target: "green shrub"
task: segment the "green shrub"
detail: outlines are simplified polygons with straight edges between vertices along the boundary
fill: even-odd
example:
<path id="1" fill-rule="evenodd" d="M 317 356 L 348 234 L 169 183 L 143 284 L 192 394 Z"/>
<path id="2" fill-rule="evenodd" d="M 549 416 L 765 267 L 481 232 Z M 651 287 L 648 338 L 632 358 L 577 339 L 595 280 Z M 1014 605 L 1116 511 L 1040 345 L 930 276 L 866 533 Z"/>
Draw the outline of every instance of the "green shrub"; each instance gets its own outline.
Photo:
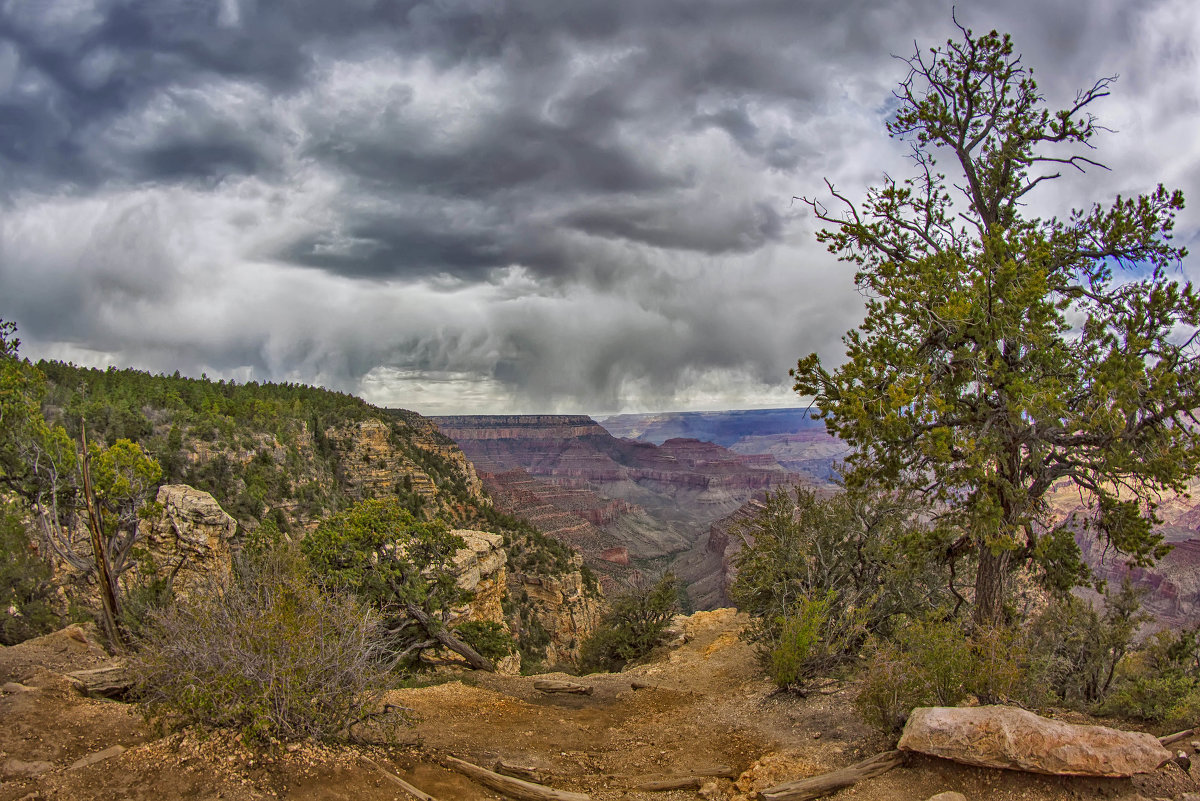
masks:
<path id="1" fill-rule="evenodd" d="M 498 661 L 516 652 L 516 644 L 511 635 L 501 624 L 491 621 L 467 621 L 455 627 L 455 634 L 480 654 L 489 660 Z"/>
<path id="2" fill-rule="evenodd" d="M 56 593 L 50 565 L 32 549 L 19 509 L 14 505 L 0 503 L 0 644 L 10 645 L 54 631 L 63 621 L 56 611 Z"/>
<path id="3" fill-rule="evenodd" d="M 633 586 L 629 591 L 614 598 L 608 611 L 597 628 L 581 646 L 580 667 L 586 671 L 618 671 L 631 661 L 643 657 L 655 647 L 678 608 L 677 580 L 673 574 L 667 573 L 652 585 L 644 583 Z"/>
<path id="4" fill-rule="evenodd" d="M 1003 629 L 982 630 L 970 637 L 959 622 L 936 620 L 904 621 L 890 638 L 871 638 L 866 649 L 867 659 L 855 705 L 863 719 L 884 732 L 899 731 L 912 709 L 921 706 L 954 706 L 972 694 L 985 703 L 1012 702 L 1028 704 L 1042 699 L 1041 679 L 1034 663 L 1030 661 L 1028 647 L 1018 631 Z"/>
<path id="5" fill-rule="evenodd" d="M 777 638 L 766 642 L 761 654 L 772 679 L 779 688 L 800 689 L 810 680 L 827 672 L 841 663 L 852 647 L 861 641 L 864 626 L 862 613 L 858 610 L 837 604 L 837 593 L 831 590 L 820 597 L 800 599 L 789 613 L 772 628 L 778 632 Z"/>
<path id="6" fill-rule="evenodd" d="M 1116 594 L 1106 591 L 1103 595 L 1103 608 L 1097 609 L 1092 603 L 1071 595 L 1059 596 L 1034 620 L 1031 627 L 1032 649 L 1045 664 L 1046 688 L 1064 704 L 1085 706 L 1103 702 L 1112 689 L 1118 666 L 1133 647 L 1134 636 L 1141 625 L 1151 619 L 1140 611 L 1140 597 L 1144 592 L 1133 588 L 1127 580 Z"/>
<path id="7" fill-rule="evenodd" d="M 1184 710 L 1196 706 L 1197 685 L 1195 680 L 1180 673 L 1162 673 L 1164 674 L 1135 675 L 1119 683 L 1110 695 L 1098 708 L 1102 714 L 1151 722 L 1159 722 L 1179 718 Z M 1194 718 L 1188 723 L 1195 724 Z"/>
<path id="8" fill-rule="evenodd" d="M 312 578 L 303 557 L 292 548 L 281 548 L 241 557 L 227 582 L 213 581 L 207 589 L 176 605 L 151 613 L 131 661 L 136 692 L 147 715 L 168 723 L 198 724 L 237 729 L 253 740 L 341 737 L 377 700 L 389 677 L 377 659 L 380 633 L 376 616 L 348 595 L 323 591 Z"/>
<path id="9" fill-rule="evenodd" d="M 729 591 L 732 600 L 753 619 L 747 634 L 778 686 L 801 691 L 806 681 L 853 659 L 869 634 L 887 633 L 894 617 L 935 606 L 945 597 L 947 582 L 938 556 L 946 547 L 938 544 L 939 534 L 920 526 L 915 503 L 859 486 L 826 496 L 801 487 L 768 494 L 764 508 L 740 532 L 748 542 L 736 559 L 737 576 Z"/>

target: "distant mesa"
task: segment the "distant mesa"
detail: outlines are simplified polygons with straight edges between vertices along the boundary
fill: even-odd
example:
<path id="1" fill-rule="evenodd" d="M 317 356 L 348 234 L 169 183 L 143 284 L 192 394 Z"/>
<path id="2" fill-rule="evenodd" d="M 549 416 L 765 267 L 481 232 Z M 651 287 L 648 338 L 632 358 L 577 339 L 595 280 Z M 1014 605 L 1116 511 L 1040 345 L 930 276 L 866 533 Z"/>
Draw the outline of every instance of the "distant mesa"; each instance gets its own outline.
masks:
<path id="1" fill-rule="evenodd" d="M 810 409 L 802 408 L 614 415 L 600 420 L 600 424 L 613 436 L 661 445 L 672 438 L 691 438 L 719 445 L 742 455 L 770 455 L 781 466 L 815 483 L 829 482 L 837 476 L 837 464 L 849 453 L 845 444 L 828 434 L 822 421 L 812 419 Z"/>
<path id="2" fill-rule="evenodd" d="M 729 448 L 745 437 L 784 435 L 814 431 L 825 433 L 823 421 L 813 420 L 808 408 L 787 408 L 706 412 L 675 412 L 615 415 L 599 419 L 599 423 L 614 436 L 659 444 L 673 438 L 693 438 Z"/>

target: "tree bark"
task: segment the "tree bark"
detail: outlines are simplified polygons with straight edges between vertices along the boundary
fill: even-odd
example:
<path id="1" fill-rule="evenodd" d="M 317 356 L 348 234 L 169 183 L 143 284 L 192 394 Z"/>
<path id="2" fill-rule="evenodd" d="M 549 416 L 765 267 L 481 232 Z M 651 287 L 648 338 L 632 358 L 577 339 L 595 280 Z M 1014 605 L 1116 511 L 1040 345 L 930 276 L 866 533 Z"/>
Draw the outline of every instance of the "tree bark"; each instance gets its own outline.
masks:
<path id="1" fill-rule="evenodd" d="M 760 791 L 757 797 L 763 801 L 807 801 L 822 797 L 866 779 L 880 775 L 903 763 L 907 755 L 899 749 L 881 753 L 842 769 L 829 773 L 779 785 Z"/>
<path id="2" fill-rule="evenodd" d="M 90 472 L 90 457 L 86 435 L 86 430 L 81 420 L 81 440 L 83 451 L 81 459 L 81 468 L 83 483 L 83 492 L 87 513 L 87 526 L 93 552 L 102 605 L 104 627 L 111 641 L 121 647 L 128 646 L 128 637 L 122 625 L 120 604 L 112 577 L 103 539 L 102 524 L 94 493 Z"/>
<path id="3" fill-rule="evenodd" d="M 558 790 L 542 785 L 503 775 L 448 755 L 444 760 L 448 766 L 481 783 L 508 796 L 526 801 L 590 801 L 590 796 L 582 793 Z"/>
<path id="4" fill-rule="evenodd" d="M 985 544 L 981 544 L 975 586 L 975 593 L 973 621 L 977 627 L 994 627 L 1003 623 L 1004 606 L 1009 568 L 1012 552 L 1005 549 L 996 554 Z"/>
<path id="5" fill-rule="evenodd" d="M 466 643 L 453 636 L 445 626 L 435 623 L 429 614 L 414 603 L 407 603 L 405 607 L 407 612 L 423 627 L 428 635 L 436 640 L 447 648 L 463 657 L 473 669 L 495 672 L 495 666 L 492 662 L 481 655 Z"/>
<path id="6" fill-rule="evenodd" d="M 594 687 L 566 681 L 548 680 L 538 680 L 534 682 L 534 688 L 539 691 L 548 694 L 559 693 L 592 695 Z"/>

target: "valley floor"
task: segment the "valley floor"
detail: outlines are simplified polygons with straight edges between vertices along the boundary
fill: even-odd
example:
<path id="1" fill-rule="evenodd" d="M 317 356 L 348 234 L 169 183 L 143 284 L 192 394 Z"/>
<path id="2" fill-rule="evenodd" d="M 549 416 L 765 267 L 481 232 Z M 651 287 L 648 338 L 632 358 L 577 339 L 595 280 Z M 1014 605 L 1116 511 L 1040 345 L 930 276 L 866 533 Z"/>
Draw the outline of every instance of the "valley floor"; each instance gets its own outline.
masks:
<path id="1" fill-rule="evenodd" d="M 388 701 L 412 709 L 419 720 L 401 733 L 403 746 L 292 746 L 264 756 L 223 735 L 175 734 L 161 738 L 126 704 L 79 697 L 62 672 L 101 665 L 107 657 L 77 627 L 0 651 L 0 683 L 19 681 L 27 690 L 8 687 L 0 697 L 0 801 L 133 799 L 139 801 L 277 798 L 370 801 L 408 797 L 360 758 L 364 755 L 442 801 L 502 798 L 437 762 L 450 753 L 487 767 L 499 759 L 535 768 L 551 787 L 590 794 L 597 801 L 753 798 L 759 788 L 841 767 L 889 747 L 889 743 L 859 722 L 850 706 L 850 689 L 837 687 L 803 700 L 775 694 L 737 633 L 746 621 L 727 609 L 694 614 L 684 622 L 685 642 L 626 672 L 568 679 L 594 687 L 593 695 L 545 695 L 533 689 L 536 678 L 473 673 L 438 686 L 392 691 Z M 831 797 L 864 801 L 922 801 L 939 792 L 956 789 L 970 799 L 1049 801 L 1066 798 L 1177 798 L 1200 789 L 1200 783 L 1173 765 L 1134 780 L 1069 779 L 973 768 L 915 756 L 905 766 Z M 650 792 L 636 789 L 644 781 L 718 766 L 730 766 L 741 778 L 713 782 L 698 797 L 697 790 Z M 126 750 L 88 765 L 87 758 L 119 745 Z M 650 687 L 632 690 L 633 681 Z"/>

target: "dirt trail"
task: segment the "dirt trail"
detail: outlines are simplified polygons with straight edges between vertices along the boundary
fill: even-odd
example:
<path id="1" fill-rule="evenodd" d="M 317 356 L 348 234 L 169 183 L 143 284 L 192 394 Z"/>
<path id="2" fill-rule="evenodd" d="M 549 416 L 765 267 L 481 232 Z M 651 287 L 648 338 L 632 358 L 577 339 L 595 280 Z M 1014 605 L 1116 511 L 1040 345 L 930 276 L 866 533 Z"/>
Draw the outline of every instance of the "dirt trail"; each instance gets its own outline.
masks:
<path id="1" fill-rule="evenodd" d="M 553 787 L 589 793 L 596 800 L 750 799 L 760 787 L 841 767 L 889 746 L 854 717 L 845 687 L 804 699 L 776 696 L 738 632 L 745 622 L 728 609 L 695 614 L 683 624 L 686 642 L 627 672 L 568 679 L 593 686 L 593 695 L 545 695 L 533 689 L 534 678 L 473 673 L 440 686 L 392 691 L 387 700 L 412 709 L 418 719 L 397 747 L 297 745 L 268 754 L 254 753 L 229 736 L 188 733 L 159 737 L 125 704 L 81 698 L 58 672 L 96 666 L 104 657 L 88 638 L 66 631 L 0 651 L 0 684 L 17 680 L 31 689 L 0 694 L 0 801 L 133 799 L 144 801 L 171 799 L 313 799 L 377 801 L 407 797 L 359 759 L 362 753 L 441 800 L 502 798 L 436 762 L 450 753 L 487 766 L 499 758 L 538 769 Z M 1065 798 L 1174 798 L 1200 789 L 1200 784 L 1174 766 L 1135 780 L 1064 779 L 965 767 L 934 759 L 913 758 L 907 766 L 832 797 L 866 801 L 920 801 L 945 790 L 958 790 L 971 799 L 1047 801 Z M 704 791 L 647 792 L 635 789 L 643 780 L 719 766 L 731 766 L 741 779 L 713 781 Z M 72 767 L 79 760 L 118 743 L 129 750 L 92 765 Z M 633 691 L 634 680 L 654 687 Z"/>

